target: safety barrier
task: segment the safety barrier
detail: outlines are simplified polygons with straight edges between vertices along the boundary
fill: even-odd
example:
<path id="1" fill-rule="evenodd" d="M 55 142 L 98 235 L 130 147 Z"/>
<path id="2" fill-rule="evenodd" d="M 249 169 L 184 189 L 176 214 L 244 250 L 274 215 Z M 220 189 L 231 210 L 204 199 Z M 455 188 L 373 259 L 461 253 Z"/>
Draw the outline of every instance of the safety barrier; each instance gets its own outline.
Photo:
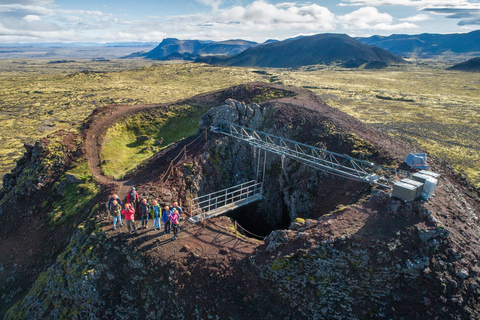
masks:
<path id="1" fill-rule="evenodd" d="M 193 216 L 188 220 L 193 223 L 207 219 L 248 204 L 262 199 L 262 183 L 254 180 L 241 184 L 192 199 L 190 207 L 190 214 Z"/>

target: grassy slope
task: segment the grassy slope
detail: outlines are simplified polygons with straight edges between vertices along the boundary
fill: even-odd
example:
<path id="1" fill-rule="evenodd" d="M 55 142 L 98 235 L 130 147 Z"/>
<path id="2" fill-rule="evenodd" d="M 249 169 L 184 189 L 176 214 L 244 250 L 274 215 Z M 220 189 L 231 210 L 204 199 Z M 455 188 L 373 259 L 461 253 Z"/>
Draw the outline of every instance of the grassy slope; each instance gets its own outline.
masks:
<path id="1" fill-rule="evenodd" d="M 407 140 L 424 149 L 445 159 L 459 171 L 464 173 L 480 187 L 480 97 L 478 93 L 479 79 L 478 74 L 442 70 L 444 66 L 431 64 L 426 66 L 412 65 L 401 68 L 391 68 L 384 70 L 349 70 L 341 68 L 322 68 L 308 67 L 292 71 L 288 70 L 268 69 L 269 73 L 285 84 L 307 87 L 318 94 L 329 104 L 366 122 Z M 405 156 L 411 151 L 405 149 Z"/>
<path id="2" fill-rule="evenodd" d="M 258 80 L 262 77 L 246 69 L 236 68 L 211 67 L 197 64 L 178 64 L 158 65 L 126 70 L 130 68 L 144 66 L 145 62 L 126 61 L 94 62 L 89 60 L 66 64 L 49 64 L 45 61 L 4 61 L 0 62 L 0 115 L 0 124 L 2 132 L 0 139 L 0 177 L 14 166 L 14 161 L 20 157 L 23 152 L 23 143 L 37 140 L 53 130 L 70 127 L 74 123 L 82 120 L 96 107 L 111 104 L 163 103 L 189 97 L 199 93 L 225 88 L 232 85 Z M 74 73 L 82 70 L 109 71 L 101 73 Z"/>
<path id="3" fill-rule="evenodd" d="M 160 114 L 155 117 L 149 117 L 145 115 L 139 115 L 129 118 L 125 122 L 118 123 L 107 131 L 102 148 L 101 160 L 109 160 L 101 166 L 105 175 L 113 176 L 118 179 L 122 177 L 156 152 L 172 143 L 176 142 L 193 134 L 197 130 L 200 117 L 206 112 L 206 108 L 196 108 L 188 106 L 180 106 L 171 110 L 165 114 Z M 151 137 L 151 140 L 138 143 L 135 138 L 140 135 L 147 135 Z M 155 141 L 164 138 L 163 145 L 155 146 Z M 151 146 L 152 150 L 142 151 L 143 149 Z"/>
<path id="4" fill-rule="evenodd" d="M 100 62 L 79 62 L 73 66 L 74 70 L 107 70 L 116 72 L 85 74 L 64 74 L 71 71 L 72 64 L 47 65 L 42 61 L 30 61 L 24 64 L 18 61 L 0 61 L 0 122 L 2 133 L 0 140 L 0 175 L 13 166 L 13 161 L 21 155 L 23 142 L 35 140 L 53 130 L 70 126 L 73 122 L 82 120 L 95 107 L 112 103 L 122 103 L 126 104 L 167 102 L 240 83 L 257 80 L 271 80 L 288 84 L 307 87 L 318 94 L 328 103 L 360 119 L 411 141 L 417 145 L 448 160 L 456 169 L 465 173 L 480 186 L 480 162 L 479 158 L 480 142 L 480 98 L 478 94 L 479 74 L 443 70 L 447 66 L 431 63 L 413 64 L 402 68 L 381 70 L 354 70 L 331 67 L 305 67 L 294 70 L 268 69 L 269 74 L 253 73 L 248 69 L 212 67 L 194 64 L 177 64 L 147 67 L 133 70 L 118 71 L 137 66 L 143 62 L 122 61 Z"/>

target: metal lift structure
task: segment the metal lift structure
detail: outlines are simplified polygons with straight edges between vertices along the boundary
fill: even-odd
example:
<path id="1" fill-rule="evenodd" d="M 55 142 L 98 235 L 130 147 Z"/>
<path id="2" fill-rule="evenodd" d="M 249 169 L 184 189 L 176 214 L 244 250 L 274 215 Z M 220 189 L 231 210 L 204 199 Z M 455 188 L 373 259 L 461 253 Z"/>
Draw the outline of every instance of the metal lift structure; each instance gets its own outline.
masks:
<path id="1" fill-rule="evenodd" d="M 380 186 L 391 190 L 394 182 L 393 177 L 398 173 L 394 170 L 388 169 L 367 161 L 356 159 L 343 154 L 336 153 L 290 140 L 267 133 L 222 121 L 211 127 L 211 131 L 229 136 L 246 142 L 254 147 L 280 155 L 283 158 L 288 157 L 315 168 L 341 177 Z"/>
<path id="2" fill-rule="evenodd" d="M 287 157 L 317 169 L 338 176 L 375 185 L 392 190 L 395 180 L 392 178 L 402 172 L 385 168 L 370 162 L 354 158 L 280 137 L 267 133 L 222 121 L 210 127 L 212 132 L 226 135 L 246 142 L 256 148 L 280 155 L 283 161 Z M 255 201 L 262 199 L 263 182 L 257 182 L 259 171 L 257 167 L 257 180 L 252 181 L 196 198 L 191 200 L 191 205 L 190 209 L 193 215 L 188 221 L 195 223 L 219 215 Z M 265 162 L 263 172 L 265 174 Z"/>

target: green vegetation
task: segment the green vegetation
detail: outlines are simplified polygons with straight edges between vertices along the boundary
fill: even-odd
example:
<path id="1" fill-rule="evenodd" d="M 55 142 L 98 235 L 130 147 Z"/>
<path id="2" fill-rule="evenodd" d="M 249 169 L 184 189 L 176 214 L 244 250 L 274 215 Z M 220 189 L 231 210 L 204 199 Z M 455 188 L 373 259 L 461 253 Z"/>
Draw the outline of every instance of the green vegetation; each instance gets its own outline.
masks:
<path id="1" fill-rule="evenodd" d="M 0 141 L 0 175 L 8 171 L 23 152 L 23 142 L 38 140 L 53 130 L 68 128 L 73 124 L 84 119 L 94 108 L 109 104 L 129 104 L 169 102 L 242 83 L 261 80 L 308 88 L 318 94 L 329 104 L 383 130 L 408 141 L 421 148 L 446 160 L 458 171 L 468 176 L 470 180 L 480 187 L 480 102 L 478 74 L 443 70 L 447 65 L 434 61 L 422 61 L 399 67 L 391 67 L 381 70 L 347 69 L 336 66 L 310 66 L 293 69 L 271 69 L 259 70 L 225 67 L 214 67 L 201 64 L 150 65 L 158 62 L 119 60 L 107 62 L 79 61 L 66 64 L 50 64 L 46 61 L 24 61 L 2 60 L 0 64 L 0 119 L 2 134 Z M 357 151 L 368 155 L 368 146 L 358 146 Z M 268 99 L 267 95 L 256 97 L 258 102 Z M 412 150 L 404 150 L 406 155 Z"/>
<path id="2" fill-rule="evenodd" d="M 52 135 L 45 139 L 39 142 L 39 146 L 37 152 L 41 151 L 41 155 L 29 162 L 27 162 L 27 158 L 23 157 L 19 160 L 24 166 L 21 171 L 17 172 L 18 176 L 15 181 L 13 189 L 2 198 L 0 202 L 0 206 L 9 200 L 12 196 L 24 193 L 25 191 L 30 192 L 36 190 L 43 185 L 40 181 L 44 181 L 50 173 L 50 171 L 58 165 L 62 163 L 67 151 L 66 147 L 62 142 L 63 138 L 68 134 L 67 130 L 62 134 Z M 78 135 L 74 142 L 78 148 L 81 143 L 80 137 Z"/>
<path id="3" fill-rule="evenodd" d="M 79 183 L 74 183 L 66 185 L 61 199 L 53 203 L 49 214 L 50 220 L 50 225 L 53 227 L 60 225 L 70 218 L 80 213 L 84 213 L 85 208 L 88 204 L 100 191 L 100 187 L 95 182 L 89 170 L 88 163 L 85 161 L 81 161 L 73 168 L 65 173 L 77 176 L 75 177 L 83 182 Z M 60 184 L 64 183 L 65 179 L 64 177 L 56 186 L 58 190 Z"/>
<path id="4" fill-rule="evenodd" d="M 346 69 L 334 66 L 316 66 L 304 67 L 293 70 L 281 69 L 267 69 L 269 76 L 276 75 L 283 84 L 309 88 L 329 104 L 365 122 L 375 126 L 399 138 L 404 139 L 425 150 L 444 159 L 458 171 L 466 175 L 475 185 L 480 187 L 480 98 L 478 92 L 479 79 L 478 74 L 443 70 L 447 65 L 434 61 L 423 61 L 401 67 L 391 67 L 382 70 Z M 405 150 L 405 155 L 413 150 Z"/>
<path id="5" fill-rule="evenodd" d="M 143 113 L 129 118 L 117 124 L 109 129 L 106 134 L 101 152 L 102 168 L 105 175 L 112 176 L 117 179 L 121 178 L 130 171 L 136 168 L 139 164 L 170 144 L 194 134 L 198 128 L 198 124 L 201 117 L 209 107 L 195 107 L 183 105 L 177 106 L 165 113 L 159 112 L 152 114 Z M 137 142 L 137 136 L 148 136 L 149 140 Z M 161 144 L 157 142 L 164 140 Z"/>
<path id="6" fill-rule="evenodd" d="M 190 97 L 194 95 L 262 79 L 262 75 L 257 74 L 246 68 L 215 67 L 198 64 L 169 64 L 159 65 L 158 62 L 146 61 L 114 60 L 106 62 L 86 60 L 78 60 L 74 63 L 60 64 L 48 64 L 48 61 L 22 60 L 0 60 L 0 120 L 2 135 L 0 142 L 0 177 L 14 167 L 16 159 L 20 158 L 24 151 L 22 143 L 35 141 L 55 130 L 69 128 L 87 117 L 97 107 L 112 104 L 133 104 L 170 102 Z"/>
<path id="7" fill-rule="evenodd" d="M 260 103 L 269 100 L 295 96 L 295 93 L 287 91 L 275 89 L 273 88 L 262 88 L 262 93 L 258 95 L 254 98 L 253 97 L 252 102 L 256 103 Z"/>

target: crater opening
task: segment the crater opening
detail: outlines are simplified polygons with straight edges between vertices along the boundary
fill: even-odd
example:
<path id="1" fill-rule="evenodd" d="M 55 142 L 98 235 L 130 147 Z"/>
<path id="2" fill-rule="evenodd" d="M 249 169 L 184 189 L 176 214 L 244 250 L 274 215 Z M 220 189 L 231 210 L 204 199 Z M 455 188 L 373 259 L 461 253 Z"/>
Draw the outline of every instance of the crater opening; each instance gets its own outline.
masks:
<path id="1" fill-rule="evenodd" d="M 237 229 L 242 230 L 245 236 L 261 239 L 267 236 L 273 231 L 279 229 L 287 229 L 291 223 L 287 208 L 285 205 L 282 211 L 278 215 L 279 221 L 275 223 L 270 222 L 263 213 L 258 203 L 251 203 L 251 204 L 241 207 L 229 212 L 226 215 L 236 221 L 237 221 Z"/>
<path id="2" fill-rule="evenodd" d="M 266 175 L 267 185 L 261 201 L 255 202 L 229 212 L 225 215 L 237 222 L 237 229 L 246 236 L 258 239 L 262 239 L 270 234 L 272 231 L 280 229 L 288 229 L 296 218 L 307 219 L 317 219 L 327 214 L 337 211 L 341 211 L 365 198 L 370 192 L 370 186 L 366 184 L 342 178 L 327 176 L 317 173 L 324 178 L 320 180 L 315 179 L 314 187 L 310 190 L 310 194 L 307 193 L 308 185 L 301 188 L 297 187 L 299 192 L 292 192 L 289 201 L 285 201 L 285 190 L 291 192 L 290 188 L 285 188 L 283 192 L 273 183 L 267 183 L 273 177 Z"/>

